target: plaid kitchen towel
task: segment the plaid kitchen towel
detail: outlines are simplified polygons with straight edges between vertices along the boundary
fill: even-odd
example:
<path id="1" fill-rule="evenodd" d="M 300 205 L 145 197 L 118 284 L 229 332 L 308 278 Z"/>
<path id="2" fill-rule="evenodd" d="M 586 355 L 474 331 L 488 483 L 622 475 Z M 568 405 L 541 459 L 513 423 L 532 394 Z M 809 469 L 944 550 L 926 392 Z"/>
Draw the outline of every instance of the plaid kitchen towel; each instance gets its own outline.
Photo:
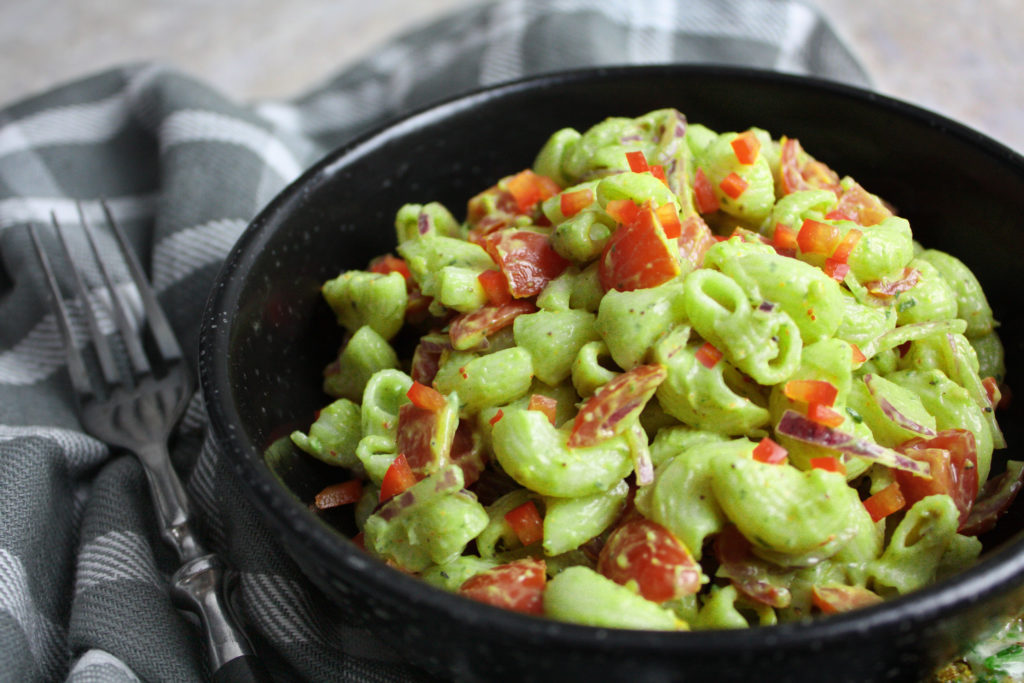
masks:
<path id="1" fill-rule="evenodd" d="M 51 211 L 68 230 L 73 252 L 84 245 L 74 202 L 82 199 L 90 212 L 104 196 L 145 260 L 158 294 L 194 364 L 197 335 L 206 294 L 222 260 L 252 217 L 282 188 L 325 152 L 394 116 L 461 91 L 540 72 L 601 64 L 691 62 L 737 64 L 815 75 L 860 86 L 870 83 L 864 71 L 814 9 L 791 0 L 509 0 L 472 6 L 389 42 L 314 91 L 292 100 L 239 105 L 202 82 L 162 64 L 131 65 L 89 77 L 0 109 L 0 616 L 0 681 L 191 681 L 205 678 L 205 664 L 194 627 L 172 607 L 167 586 L 176 558 L 159 537 L 142 470 L 135 460 L 84 434 L 76 417 L 61 345 L 27 230 L 33 224 L 52 247 Z M 319 595 L 268 535 L 209 439 L 202 402 L 197 394 L 175 436 L 173 458 L 187 485 L 204 539 L 239 571 L 235 599 L 260 655 L 278 680 L 367 681 L 426 680 Z M 101 249 L 114 252 L 110 234 L 101 233 Z M 99 289 L 96 272 L 85 272 L 91 287 Z"/>

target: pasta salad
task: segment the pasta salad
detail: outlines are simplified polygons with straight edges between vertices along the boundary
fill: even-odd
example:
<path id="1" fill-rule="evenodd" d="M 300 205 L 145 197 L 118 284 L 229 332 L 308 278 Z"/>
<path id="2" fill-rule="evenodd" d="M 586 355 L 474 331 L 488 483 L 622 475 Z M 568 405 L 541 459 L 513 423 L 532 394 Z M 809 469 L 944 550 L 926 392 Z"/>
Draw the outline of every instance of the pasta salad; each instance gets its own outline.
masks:
<path id="1" fill-rule="evenodd" d="M 992 473 L 992 452 L 1006 445 L 995 416 L 1003 385 L 1003 353 L 992 312 L 975 275 L 955 257 L 915 242 L 909 223 L 883 200 L 810 155 L 794 137 L 775 139 L 761 128 L 719 133 L 666 108 L 635 118 L 609 118 L 582 132 L 568 127 L 553 134 L 528 167 L 472 197 L 461 221 L 438 202 L 404 205 L 395 216 L 397 250 L 323 284 L 323 295 L 345 331 L 345 342 L 324 373 L 323 389 L 331 398 L 308 429 L 290 435 L 297 448 L 342 469 L 315 499 L 317 508 L 351 505 L 365 552 L 439 587 L 506 609 L 600 627 L 676 630 L 749 627 L 844 611 L 920 588 L 972 564 L 983 549 L 977 535 L 992 526 L 1018 489 L 1024 463 L 1012 462 Z"/>

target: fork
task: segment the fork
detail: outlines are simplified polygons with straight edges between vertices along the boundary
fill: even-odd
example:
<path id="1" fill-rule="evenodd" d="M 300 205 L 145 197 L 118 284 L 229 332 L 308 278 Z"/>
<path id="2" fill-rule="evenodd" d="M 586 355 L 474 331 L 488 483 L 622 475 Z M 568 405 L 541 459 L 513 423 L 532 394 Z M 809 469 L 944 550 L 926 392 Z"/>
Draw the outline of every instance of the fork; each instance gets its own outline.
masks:
<path id="1" fill-rule="evenodd" d="M 169 435 L 182 416 L 195 387 L 195 381 L 173 331 L 138 260 L 105 201 L 100 201 L 104 216 L 116 240 L 142 304 L 145 317 L 134 330 L 129 310 L 118 292 L 106 261 L 102 258 L 81 203 L 76 204 L 82 228 L 105 285 L 110 318 L 116 327 L 120 348 L 101 329 L 97 305 L 93 303 L 81 272 L 77 267 L 55 213 L 50 216 L 64 256 L 72 271 L 75 293 L 84 315 L 95 358 L 91 365 L 76 344 L 69 313 L 50 262 L 34 226 L 28 229 L 47 283 L 59 331 L 66 351 L 68 372 L 75 393 L 80 418 L 86 432 L 114 447 L 132 451 L 143 465 L 163 539 L 175 549 L 181 565 L 171 578 L 171 595 L 177 607 L 198 616 L 213 681 L 264 681 L 269 679 L 243 631 L 236 624 L 225 597 L 224 581 L 226 568 L 221 559 L 206 550 L 190 527 L 189 503 L 186 492 L 171 463 L 168 450 Z M 148 323 L 150 344 L 146 345 L 142 328 Z"/>

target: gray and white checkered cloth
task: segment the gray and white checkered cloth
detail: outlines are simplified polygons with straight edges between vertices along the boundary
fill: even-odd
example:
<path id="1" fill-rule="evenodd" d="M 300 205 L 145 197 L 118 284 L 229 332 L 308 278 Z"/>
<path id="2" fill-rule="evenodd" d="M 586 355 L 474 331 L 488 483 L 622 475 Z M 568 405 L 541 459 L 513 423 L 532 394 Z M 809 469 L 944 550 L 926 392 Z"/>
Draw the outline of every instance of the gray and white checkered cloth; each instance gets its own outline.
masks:
<path id="1" fill-rule="evenodd" d="M 177 563 L 159 537 L 142 470 L 135 460 L 84 434 L 76 417 L 61 345 L 27 233 L 33 224 L 49 239 L 51 210 L 68 229 L 73 244 L 82 244 L 74 201 L 106 198 L 148 266 L 156 290 L 193 362 L 203 303 L 220 263 L 254 214 L 307 166 L 330 149 L 406 111 L 462 91 L 531 74 L 599 64 L 691 62 L 737 64 L 824 77 L 856 85 L 868 85 L 867 75 L 820 16 L 808 6 L 791 0 L 508 0 L 468 8 L 379 47 L 372 55 L 306 95 L 287 101 L 237 104 L 200 81 L 160 64 L 133 65 L 92 76 L 0 110 L 0 635 L 0 681 L 187 681 L 204 679 L 206 670 L 196 631 L 171 605 L 167 581 Z M 278 680 L 423 681 L 426 676 L 401 661 L 308 583 L 258 519 L 207 435 L 205 409 L 197 394 L 175 437 L 172 454 L 193 499 L 199 531 L 240 573 L 235 598 L 261 656 Z"/>

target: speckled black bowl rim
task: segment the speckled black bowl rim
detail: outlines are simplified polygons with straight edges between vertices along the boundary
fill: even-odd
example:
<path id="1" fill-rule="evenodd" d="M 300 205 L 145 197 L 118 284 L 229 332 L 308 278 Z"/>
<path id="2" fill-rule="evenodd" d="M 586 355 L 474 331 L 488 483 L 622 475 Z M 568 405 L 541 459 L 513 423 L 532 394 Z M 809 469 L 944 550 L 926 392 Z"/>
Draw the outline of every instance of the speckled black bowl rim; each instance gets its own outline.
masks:
<path id="1" fill-rule="evenodd" d="M 790 646 L 827 647 L 829 643 L 867 632 L 906 633 L 976 603 L 992 601 L 1024 583 L 1024 534 L 1020 533 L 968 570 L 948 580 L 873 607 L 825 618 L 741 630 L 677 632 L 601 629 L 526 616 L 480 604 L 437 589 L 369 558 L 353 544 L 344 541 L 284 488 L 265 463 L 261 449 L 238 430 L 239 416 L 226 397 L 230 396 L 226 358 L 229 349 L 232 314 L 239 309 L 237 304 L 245 269 L 266 243 L 271 230 L 302 199 L 304 188 L 318 185 L 352 160 L 370 152 L 387 139 L 524 89 L 549 88 L 625 75 L 687 78 L 688 74 L 718 75 L 727 79 L 775 82 L 791 88 L 825 91 L 831 95 L 869 103 L 895 116 L 911 119 L 962 140 L 1017 170 L 1024 179 L 1024 157 L 973 129 L 928 110 L 874 92 L 818 78 L 740 67 L 684 65 L 658 65 L 590 68 L 546 74 L 473 91 L 421 109 L 367 134 L 328 154 L 280 193 L 250 224 L 225 261 L 209 299 L 200 335 L 200 379 L 215 438 L 223 453 L 229 457 L 250 498 L 277 531 L 321 558 L 328 574 L 349 573 L 363 589 L 470 623 L 498 637 L 509 633 L 511 640 L 544 641 L 552 648 L 619 648 L 641 657 L 644 652 L 707 655 L 742 651 L 749 655 Z"/>

